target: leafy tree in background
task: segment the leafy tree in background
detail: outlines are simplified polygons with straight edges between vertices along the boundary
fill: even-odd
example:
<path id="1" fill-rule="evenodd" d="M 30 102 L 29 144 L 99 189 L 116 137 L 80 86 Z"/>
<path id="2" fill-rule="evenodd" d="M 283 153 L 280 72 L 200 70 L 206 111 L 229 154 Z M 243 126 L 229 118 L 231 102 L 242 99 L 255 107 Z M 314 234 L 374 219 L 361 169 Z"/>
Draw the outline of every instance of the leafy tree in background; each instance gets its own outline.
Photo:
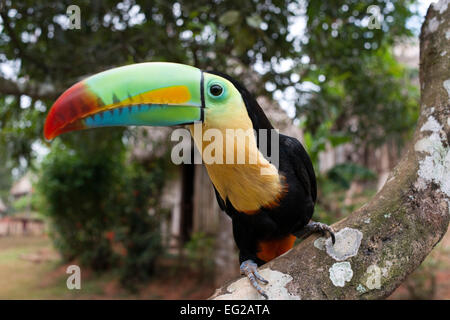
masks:
<path id="1" fill-rule="evenodd" d="M 12 183 L 12 178 L 11 174 L 12 166 L 11 161 L 6 157 L 6 153 L 0 151 L 0 199 L 5 202 L 7 201 Z"/>
<path id="2" fill-rule="evenodd" d="M 104 270 L 115 264 L 114 256 L 105 233 L 113 228 L 117 212 L 117 202 L 122 195 L 122 187 L 123 179 L 121 175 L 123 168 L 123 153 L 113 155 L 109 153 L 91 157 L 86 162 L 85 155 L 70 149 L 63 144 L 56 142 L 53 148 L 54 152 L 49 155 L 44 162 L 42 175 L 39 181 L 39 190 L 47 200 L 44 212 L 51 217 L 52 227 L 52 234 L 56 248 L 62 253 L 64 260 L 69 261 L 78 258 L 83 265 L 88 265 L 96 270 Z"/>
<path id="3" fill-rule="evenodd" d="M 411 79 L 417 75 L 417 70 L 409 70 L 394 59 L 391 48 L 395 43 L 413 34 L 405 26 L 405 20 L 413 14 L 408 10 L 414 1 L 332 1 L 328 2 L 318 1 L 310 1 L 306 13 L 308 17 L 307 32 L 307 39 L 302 51 L 309 60 L 307 67 L 303 71 L 303 80 L 312 82 L 321 88 L 318 92 L 309 92 L 298 111 L 306 117 L 305 126 L 307 133 L 316 134 L 321 126 L 326 126 L 338 137 L 346 136 L 356 144 L 379 145 L 392 138 L 400 143 L 411 133 L 418 116 L 418 88 L 411 83 Z M 379 29 L 369 29 L 361 25 L 368 20 L 367 8 L 371 5 L 377 5 L 383 15 Z"/>
<path id="4" fill-rule="evenodd" d="M 58 2 L 38 1 L 7 1 L 0 15 L 2 20 L 0 40 L 0 62 L 20 60 L 18 76 L 26 85 L 19 87 L 16 82 L 0 77 L 0 92 L 14 97 L 11 102 L 1 101 L 4 106 L 1 125 L 3 141 L 15 141 L 10 147 L 11 156 L 28 156 L 32 154 L 31 143 L 41 136 L 44 116 L 54 99 L 65 89 L 83 77 L 115 66 L 146 61 L 169 61 L 190 64 L 198 67 L 230 71 L 234 75 L 239 75 L 238 70 L 229 68 L 232 61 L 237 61 L 246 66 L 250 66 L 258 60 L 272 64 L 279 58 L 294 55 L 292 45 L 286 38 L 289 18 L 293 13 L 286 7 L 294 1 L 274 1 L 272 5 L 238 1 L 219 2 L 212 7 L 210 1 L 182 1 L 175 3 L 167 1 L 80 1 L 76 3 L 81 8 L 81 30 L 69 30 L 64 25 L 66 10 L 74 1 L 67 0 Z M 26 109 L 19 108 L 19 99 L 22 93 L 32 98 L 32 104 Z M 271 23 L 262 23 L 263 19 Z"/>
<path id="5" fill-rule="evenodd" d="M 161 252 L 159 222 L 160 210 L 157 203 L 164 182 L 167 178 L 170 162 L 165 156 L 143 166 L 138 163 L 128 163 L 124 144 L 111 145 L 105 137 L 111 136 L 120 142 L 121 130 L 99 131 L 92 136 L 90 132 L 83 132 L 97 142 L 85 148 L 73 147 L 70 142 L 55 141 L 52 151 L 42 164 L 42 171 L 37 190 L 46 200 L 41 211 L 52 219 L 52 236 L 56 247 L 62 254 L 65 261 L 76 259 L 83 265 L 88 266 L 97 271 L 115 268 L 119 270 L 122 282 L 129 288 L 133 288 L 152 275 L 156 258 Z M 149 207 L 153 208 L 154 216 L 149 216 Z M 94 147 L 97 152 L 88 149 Z"/>
<path id="6" fill-rule="evenodd" d="M 169 61 L 190 64 L 198 67 L 225 71 L 245 82 L 256 81 L 244 72 L 258 64 L 261 75 L 260 82 L 269 86 L 255 85 L 258 94 L 271 94 L 289 88 L 294 90 L 299 98 L 294 102 L 301 115 L 308 115 L 306 130 L 314 133 L 320 124 L 331 120 L 338 130 L 349 132 L 346 121 L 354 116 L 361 119 L 360 131 L 352 133 L 364 139 L 380 138 L 379 128 L 385 119 L 390 120 L 388 129 L 393 132 L 402 132 L 409 127 L 415 115 L 409 108 L 412 99 L 408 84 L 404 78 L 404 71 L 392 58 L 390 48 L 397 38 L 411 35 L 405 27 L 406 21 L 412 14 L 409 8 L 414 1 L 397 0 L 393 1 L 307 1 L 301 2 L 289 0 L 265 1 L 135 1 L 77 1 L 81 11 L 81 30 L 68 30 L 66 24 L 66 9 L 73 1 L 6 1 L 1 13 L 0 62 L 15 61 L 19 63 L 18 82 L 0 77 L 1 104 L 5 106 L 1 111 L 2 143 L 9 142 L 9 152 L 15 158 L 32 156 L 31 143 L 41 136 L 44 115 L 57 95 L 82 77 L 119 65 L 147 61 Z M 369 15 L 366 11 L 369 5 L 378 5 L 384 16 L 380 30 L 370 30 L 360 24 Z M 289 34 L 289 27 L 295 17 L 307 17 L 306 34 Z M 22 94 L 32 98 L 30 106 L 21 110 L 18 103 Z M 303 84 L 312 82 L 320 86 L 320 92 L 305 90 Z M 278 70 L 281 61 L 291 61 L 288 71 Z M 319 81 L 320 74 L 326 78 L 324 82 Z"/>
<path id="7" fill-rule="evenodd" d="M 417 120 L 419 107 L 419 91 L 412 81 L 417 75 L 417 70 L 411 70 L 399 63 L 393 56 L 393 46 L 413 35 L 405 26 L 407 19 L 412 16 L 411 8 L 415 1 L 368 1 L 309 1 L 305 11 L 308 21 L 306 25 L 306 33 L 301 44 L 302 60 L 306 62 L 297 66 L 301 79 L 295 86 L 299 92 L 297 96 L 297 117 L 301 118 L 305 134 L 304 139 L 314 164 L 317 169 L 319 153 L 325 151 L 327 144 L 335 147 L 344 143 L 352 143 L 354 151 L 359 153 L 361 159 L 356 163 L 348 162 L 337 166 L 323 174 L 318 171 L 319 199 L 316 214 L 320 219 L 330 223 L 335 221 L 340 214 L 353 211 L 354 205 L 344 206 L 345 191 L 353 180 L 374 181 L 374 174 L 365 167 L 367 159 L 372 157 L 375 148 L 387 142 L 397 144 L 399 153 L 404 142 L 411 136 Z M 368 29 L 370 13 L 366 10 L 372 5 L 377 5 L 382 15 L 378 16 L 379 28 Z"/>

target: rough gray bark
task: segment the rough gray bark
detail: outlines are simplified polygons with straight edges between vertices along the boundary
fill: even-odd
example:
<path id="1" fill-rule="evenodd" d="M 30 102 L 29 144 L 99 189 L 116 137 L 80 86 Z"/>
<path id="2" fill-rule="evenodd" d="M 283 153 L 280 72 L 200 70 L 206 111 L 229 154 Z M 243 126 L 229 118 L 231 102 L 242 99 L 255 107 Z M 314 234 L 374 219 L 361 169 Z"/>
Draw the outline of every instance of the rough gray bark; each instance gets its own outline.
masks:
<path id="1" fill-rule="evenodd" d="M 287 253 L 261 267 L 261 273 L 270 283 L 264 287 L 270 299 L 376 299 L 388 297 L 413 270 L 417 268 L 446 232 L 450 216 L 450 52 L 450 9 L 449 0 L 442 0 L 429 8 L 421 33 L 420 79 L 421 89 L 421 112 L 414 138 L 406 154 L 391 173 L 385 185 L 370 202 L 333 226 L 337 231 L 337 242 L 333 248 L 329 239 L 310 237 Z M 261 298 L 249 284 L 248 280 L 241 277 L 225 284 L 210 298 L 223 299 L 257 299 Z"/>

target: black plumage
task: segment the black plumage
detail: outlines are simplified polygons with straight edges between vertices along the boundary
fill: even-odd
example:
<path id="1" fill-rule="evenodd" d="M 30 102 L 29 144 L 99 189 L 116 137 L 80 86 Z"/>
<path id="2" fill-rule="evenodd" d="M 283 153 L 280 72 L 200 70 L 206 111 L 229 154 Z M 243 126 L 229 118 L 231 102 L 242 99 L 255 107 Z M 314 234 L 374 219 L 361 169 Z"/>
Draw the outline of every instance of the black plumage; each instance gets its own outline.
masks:
<path id="1" fill-rule="evenodd" d="M 232 219 L 234 239 L 240 251 L 239 258 L 241 263 L 247 260 L 252 260 L 260 265 L 268 261 L 260 259 L 261 243 L 273 241 L 274 245 L 280 240 L 290 236 L 304 228 L 312 217 L 317 196 L 316 178 L 310 158 L 301 143 L 294 138 L 279 133 L 279 173 L 282 177 L 285 190 L 277 206 L 261 207 L 257 213 L 249 214 L 241 212 L 235 209 L 229 199 L 222 199 L 216 189 L 217 200 L 221 209 L 225 211 Z M 207 71 L 229 80 L 241 94 L 247 110 L 248 115 L 256 132 L 257 143 L 259 148 L 258 129 L 273 129 L 273 127 L 255 98 L 251 95 L 245 87 L 228 75 L 222 73 Z M 270 156 L 272 147 L 268 138 L 268 153 Z"/>

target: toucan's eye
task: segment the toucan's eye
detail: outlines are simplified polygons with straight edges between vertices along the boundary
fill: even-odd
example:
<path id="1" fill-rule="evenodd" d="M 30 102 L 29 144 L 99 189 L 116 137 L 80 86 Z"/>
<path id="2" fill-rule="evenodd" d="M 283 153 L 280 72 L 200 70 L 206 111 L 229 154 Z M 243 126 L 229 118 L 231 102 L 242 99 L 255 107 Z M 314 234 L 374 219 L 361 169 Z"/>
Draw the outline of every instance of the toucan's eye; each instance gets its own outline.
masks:
<path id="1" fill-rule="evenodd" d="M 211 95 L 215 97 L 219 97 L 223 92 L 223 87 L 221 85 L 217 84 L 214 84 L 210 86 L 209 91 Z"/>

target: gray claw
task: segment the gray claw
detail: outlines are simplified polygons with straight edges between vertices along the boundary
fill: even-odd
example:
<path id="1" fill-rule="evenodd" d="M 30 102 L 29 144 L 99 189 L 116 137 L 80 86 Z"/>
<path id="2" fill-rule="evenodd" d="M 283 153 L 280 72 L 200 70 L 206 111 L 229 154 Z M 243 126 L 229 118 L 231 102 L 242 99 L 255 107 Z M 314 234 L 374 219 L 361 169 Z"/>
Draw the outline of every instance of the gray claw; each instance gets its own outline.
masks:
<path id="1" fill-rule="evenodd" d="M 316 222 L 317 226 L 318 224 L 318 228 L 324 237 L 325 236 L 327 231 L 330 235 L 332 240 L 332 244 L 334 245 L 336 240 L 335 239 L 335 233 L 333 228 L 332 227 L 325 224 L 324 223 Z"/>
<path id="2" fill-rule="evenodd" d="M 268 284 L 269 282 L 261 276 L 257 270 L 256 271 L 255 269 L 254 274 L 258 280 L 264 284 Z"/>

